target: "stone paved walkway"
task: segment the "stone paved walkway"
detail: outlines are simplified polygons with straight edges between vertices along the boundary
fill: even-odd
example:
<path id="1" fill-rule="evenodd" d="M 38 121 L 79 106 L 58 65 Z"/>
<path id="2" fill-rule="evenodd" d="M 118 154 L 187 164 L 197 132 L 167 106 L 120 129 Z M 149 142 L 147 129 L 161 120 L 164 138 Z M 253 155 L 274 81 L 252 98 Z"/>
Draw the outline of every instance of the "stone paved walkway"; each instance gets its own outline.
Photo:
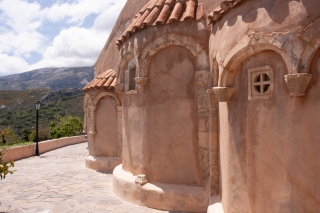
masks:
<path id="1" fill-rule="evenodd" d="M 23 212 L 24 213 L 62 213 L 66 212 L 89 213 L 111 212 L 116 213 L 163 213 L 168 211 L 161 211 L 135 205 L 123 201 L 113 194 L 112 189 L 112 175 L 100 173 L 86 168 L 84 159 L 88 153 L 87 146 L 87 142 L 82 144 L 72 145 L 43 154 L 39 157 L 33 157 L 17 161 L 14 168 L 17 170 L 13 175 L 8 175 L 5 180 L 0 180 L 0 212 L 17 213 Z"/>

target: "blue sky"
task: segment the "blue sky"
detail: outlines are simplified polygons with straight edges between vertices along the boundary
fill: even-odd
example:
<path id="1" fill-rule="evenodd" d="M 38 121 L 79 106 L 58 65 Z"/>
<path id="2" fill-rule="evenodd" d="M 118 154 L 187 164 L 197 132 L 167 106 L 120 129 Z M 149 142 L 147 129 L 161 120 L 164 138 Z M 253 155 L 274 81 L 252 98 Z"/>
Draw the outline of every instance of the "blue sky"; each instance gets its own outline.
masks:
<path id="1" fill-rule="evenodd" d="M 108 37 L 117 18 L 126 0 L 0 0 L 0 76 L 8 75 L 45 67 L 92 66 L 95 62 Z"/>

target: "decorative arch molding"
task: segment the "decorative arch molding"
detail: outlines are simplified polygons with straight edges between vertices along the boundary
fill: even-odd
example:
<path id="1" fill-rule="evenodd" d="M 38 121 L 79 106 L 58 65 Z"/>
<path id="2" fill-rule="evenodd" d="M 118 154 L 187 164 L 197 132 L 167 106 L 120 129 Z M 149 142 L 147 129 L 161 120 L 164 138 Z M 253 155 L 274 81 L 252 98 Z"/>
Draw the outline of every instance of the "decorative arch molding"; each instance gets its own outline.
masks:
<path id="1" fill-rule="evenodd" d="M 290 56 L 287 51 L 269 43 L 259 43 L 251 45 L 248 45 L 245 43 L 240 42 L 239 44 L 234 47 L 226 57 L 220 68 L 219 84 L 218 82 L 219 87 L 231 87 L 233 83 L 233 78 L 235 74 L 236 70 L 243 61 L 247 58 L 253 55 L 266 50 L 271 50 L 281 55 L 286 64 L 289 74 L 297 73 L 297 71 L 294 67 Z"/>
<path id="2" fill-rule="evenodd" d="M 90 95 L 89 94 L 85 94 L 84 98 L 84 102 L 83 107 L 85 110 L 89 105 L 91 102 L 92 104 L 92 99 Z"/>
<path id="3" fill-rule="evenodd" d="M 126 68 L 127 63 L 128 63 L 132 60 L 136 58 L 134 58 L 134 54 L 130 51 L 125 51 L 127 52 L 122 53 L 121 52 L 117 63 L 116 72 L 118 83 L 123 83 L 124 76 L 124 72 Z M 137 64 L 139 63 L 135 60 L 135 63 Z"/>
<path id="4" fill-rule="evenodd" d="M 319 35 L 318 35 L 310 42 L 308 44 L 304 50 L 301 56 L 298 64 L 298 68 L 301 72 L 302 73 L 309 73 L 310 71 L 310 66 L 313 58 L 316 52 L 320 47 L 320 32 Z"/>
<path id="5" fill-rule="evenodd" d="M 121 104 L 118 98 L 115 94 L 108 92 L 104 92 L 99 94 L 98 94 L 93 101 L 93 105 L 96 107 L 100 99 L 106 96 L 110 96 L 114 98 L 118 106 L 121 106 Z"/>
<path id="6" fill-rule="evenodd" d="M 139 77 L 148 77 L 147 69 L 150 61 L 152 57 L 156 55 L 159 51 L 167 47 L 172 46 L 179 46 L 183 47 L 187 49 L 192 53 L 196 60 L 197 70 L 209 70 L 210 66 L 207 52 L 196 40 L 191 37 L 186 36 L 179 34 L 174 33 L 172 34 L 168 34 L 161 36 L 156 39 L 150 44 L 145 47 L 142 52 L 137 58 L 140 62 L 138 68 Z"/>

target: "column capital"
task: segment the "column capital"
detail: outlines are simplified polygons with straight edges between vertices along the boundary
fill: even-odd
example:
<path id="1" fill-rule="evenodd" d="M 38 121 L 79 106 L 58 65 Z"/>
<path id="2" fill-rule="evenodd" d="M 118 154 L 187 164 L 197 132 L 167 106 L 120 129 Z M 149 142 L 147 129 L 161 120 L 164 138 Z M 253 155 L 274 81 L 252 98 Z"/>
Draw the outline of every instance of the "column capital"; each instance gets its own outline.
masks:
<path id="1" fill-rule="evenodd" d="M 297 73 L 295 74 L 289 74 L 284 76 L 284 79 L 290 92 L 290 96 L 303 96 L 306 94 L 306 90 L 309 83 L 311 79 L 312 75 L 308 73 Z"/>
<path id="2" fill-rule="evenodd" d="M 149 81 L 149 77 L 138 77 L 134 78 L 134 79 L 136 83 L 137 84 L 141 86 L 143 86 L 147 85 L 147 84 Z"/>
<path id="3" fill-rule="evenodd" d="M 230 102 L 231 100 L 231 98 L 235 90 L 235 88 L 233 87 L 214 87 L 211 89 L 207 90 L 208 96 L 209 94 L 209 99 L 211 103 L 218 102 Z"/>

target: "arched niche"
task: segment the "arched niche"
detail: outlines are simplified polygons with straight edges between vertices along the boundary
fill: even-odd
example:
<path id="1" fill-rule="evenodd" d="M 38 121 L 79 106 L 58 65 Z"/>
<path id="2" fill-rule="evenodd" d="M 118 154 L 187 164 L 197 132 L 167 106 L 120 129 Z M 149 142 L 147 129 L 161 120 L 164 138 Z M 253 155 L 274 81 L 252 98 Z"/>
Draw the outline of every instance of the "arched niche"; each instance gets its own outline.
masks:
<path id="1" fill-rule="evenodd" d="M 120 53 L 120 54 L 117 65 L 116 70 L 117 77 L 118 81 L 118 84 L 125 83 L 124 81 L 125 74 L 125 70 L 126 70 L 130 67 L 136 66 L 137 68 L 138 64 L 132 52 L 128 51 L 129 52 Z"/>
<path id="2" fill-rule="evenodd" d="M 196 59 L 190 51 L 184 47 L 173 45 L 162 49 L 150 59 L 148 70 L 150 81 L 145 87 L 144 93 L 140 95 L 140 105 L 135 107 L 136 102 L 130 102 L 124 111 L 125 124 L 126 140 L 124 140 L 123 165 L 124 169 L 134 174 L 145 174 L 150 182 L 195 186 L 201 186 L 201 176 L 199 170 L 198 122 L 197 107 L 197 86 L 195 76 Z"/>
<path id="3" fill-rule="evenodd" d="M 261 43 L 250 45 L 245 45 L 241 43 L 240 43 L 230 51 L 230 54 L 226 56 L 223 63 L 220 67 L 219 81 L 218 85 L 221 87 L 232 87 L 235 73 L 240 64 L 247 58 L 254 55 L 266 50 L 271 50 L 281 55 L 281 56 L 285 62 L 289 74 L 294 73 L 293 63 L 292 62 L 290 56 L 286 51 L 286 50 L 278 48 L 278 47 L 272 44 L 266 43 Z"/>
<path id="4" fill-rule="evenodd" d="M 118 104 L 112 96 L 108 95 L 103 95 L 96 104 L 96 117 L 95 121 L 96 125 L 96 132 L 94 140 L 95 145 L 94 156 L 99 157 L 118 157 L 118 118 L 117 113 L 118 115 L 117 108 Z"/>
<path id="5" fill-rule="evenodd" d="M 111 172 L 117 165 L 121 164 L 121 154 L 119 150 L 121 150 L 121 134 L 122 128 L 120 124 L 122 119 L 121 109 L 122 111 L 121 103 L 115 93 L 109 92 L 105 92 L 101 91 L 94 99 L 92 102 L 92 106 L 89 107 L 89 110 L 91 118 L 91 125 L 89 129 L 88 137 L 88 141 L 89 155 L 86 159 L 86 167 L 99 171 L 104 172 Z"/>

